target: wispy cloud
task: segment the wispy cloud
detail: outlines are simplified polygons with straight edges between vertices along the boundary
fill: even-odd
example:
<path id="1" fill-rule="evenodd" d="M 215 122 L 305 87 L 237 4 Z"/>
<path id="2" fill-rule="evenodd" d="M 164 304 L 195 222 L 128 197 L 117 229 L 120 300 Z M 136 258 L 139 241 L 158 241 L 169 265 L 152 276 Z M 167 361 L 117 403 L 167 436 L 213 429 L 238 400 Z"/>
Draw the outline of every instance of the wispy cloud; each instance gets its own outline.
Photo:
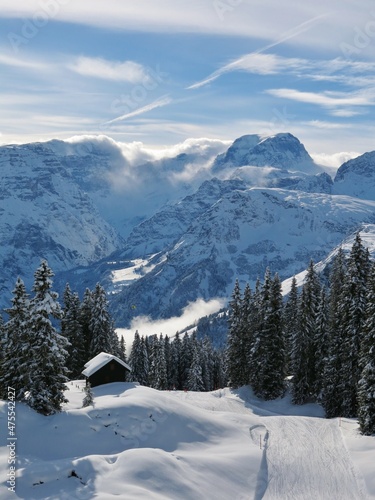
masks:
<path id="1" fill-rule="evenodd" d="M 47 64 L 40 61 L 33 60 L 29 58 L 27 59 L 16 57 L 10 56 L 3 53 L 0 56 L 0 65 L 4 65 L 13 67 L 18 68 L 30 69 L 35 70 L 43 70 L 47 68 Z"/>
<path id="2" fill-rule="evenodd" d="M 222 299 L 213 299 L 207 302 L 202 299 L 198 299 L 197 301 L 190 303 L 184 308 L 181 316 L 158 320 L 152 320 L 149 318 L 144 316 L 140 316 L 133 319 L 129 329 L 118 329 L 117 332 L 119 335 L 123 335 L 129 348 L 134 338 L 134 333 L 137 329 L 141 335 L 149 336 L 150 335 L 162 333 L 171 337 L 173 337 L 177 331 L 180 331 L 189 326 L 194 324 L 200 318 L 218 311 L 225 305 L 225 301 Z"/>
<path id="3" fill-rule="evenodd" d="M 106 122 L 105 121 L 105 125 L 107 125 L 123 121 L 148 112 L 154 109 L 165 106 L 171 103 L 172 99 L 167 95 L 166 95 L 144 106 L 133 111 Z"/>
<path id="4" fill-rule="evenodd" d="M 280 98 L 311 104 L 317 105 L 331 110 L 331 113 L 337 116 L 352 116 L 353 112 L 349 107 L 360 107 L 371 106 L 375 104 L 375 96 L 373 92 L 360 91 L 356 92 L 334 92 L 330 91 L 318 92 L 307 92 L 294 89 L 284 88 L 278 89 L 270 89 L 264 92 L 270 95 Z M 358 114 L 357 110 L 354 114 Z"/>
<path id="5" fill-rule="evenodd" d="M 99 58 L 86 57 L 82 56 L 77 59 L 72 65 L 68 66 L 71 70 L 84 76 L 116 81 L 127 82 L 135 84 L 145 82 L 146 82 L 150 79 L 147 69 L 137 62 L 131 61 L 112 61 Z"/>
<path id="6" fill-rule="evenodd" d="M 263 74 L 273 74 L 278 72 L 287 65 L 292 66 L 304 64 L 306 60 L 300 59 L 294 59 L 277 56 L 273 54 L 264 54 L 264 52 L 296 37 L 308 30 L 319 21 L 327 17 L 327 13 L 312 18 L 298 25 L 292 29 L 286 32 L 274 42 L 270 43 L 256 51 L 245 55 L 225 65 L 204 79 L 195 83 L 187 88 L 191 90 L 199 88 L 208 84 L 215 80 L 224 74 L 235 71 L 246 71 L 250 73 Z"/>

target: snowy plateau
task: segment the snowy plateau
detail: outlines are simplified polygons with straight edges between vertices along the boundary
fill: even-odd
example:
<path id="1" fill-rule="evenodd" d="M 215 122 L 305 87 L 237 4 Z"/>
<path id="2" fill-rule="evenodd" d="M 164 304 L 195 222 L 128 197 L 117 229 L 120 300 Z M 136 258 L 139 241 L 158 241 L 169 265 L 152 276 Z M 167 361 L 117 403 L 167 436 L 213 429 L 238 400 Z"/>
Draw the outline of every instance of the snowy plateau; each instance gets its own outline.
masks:
<path id="1" fill-rule="evenodd" d="M 17 453 L 18 457 L 16 494 L 7 490 L 5 480 L 0 482 L 0 497 L 5 500 L 16 498 L 31 500 L 139 499 L 146 500 L 261 500 L 355 500 L 375 498 L 374 457 L 374 438 L 359 435 L 356 421 L 348 419 L 324 419 L 320 406 L 312 404 L 300 406 L 291 405 L 289 397 L 269 402 L 259 401 L 247 386 L 237 390 L 222 389 L 208 393 L 173 391 L 159 391 L 132 383 L 113 383 L 94 388 L 94 407 L 82 408 L 84 381 L 73 381 L 67 392 L 68 402 L 62 412 L 50 417 L 41 416 L 22 403 L 17 404 Z M 6 438 L 1 433 L 0 464 L 2 478 L 8 474 Z M 6 403 L 0 402 L 0 424 L 5 427 Z"/>
<path id="2" fill-rule="evenodd" d="M 8 306 L 15 280 L 19 274 L 28 286 L 32 281 L 32 273 L 45 257 L 56 275 L 55 286 L 60 293 L 67 282 L 80 293 L 100 282 L 107 289 L 112 313 L 118 327 L 128 328 L 136 317 L 146 316 L 152 320 L 179 316 L 187 306 L 197 301 L 226 300 L 232 291 L 235 279 L 253 284 L 258 277 L 262 278 L 267 267 L 285 279 L 305 270 L 311 258 L 316 262 L 326 259 L 330 252 L 358 230 L 370 232 L 375 220 L 375 151 L 343 163 L 333 178 L 313 160 L 299 140 L 291 134 L 284 133 L 264 138 L 257 135 L 245 135 L 231 143 L 209 139 L 192 139 L 156 154 L 139 143 L 123 144 L 104 136 L 73 138 L 69 140 L 0 147 L 1 184 L 0 197 L 0 222 L 1 306 Z"/>

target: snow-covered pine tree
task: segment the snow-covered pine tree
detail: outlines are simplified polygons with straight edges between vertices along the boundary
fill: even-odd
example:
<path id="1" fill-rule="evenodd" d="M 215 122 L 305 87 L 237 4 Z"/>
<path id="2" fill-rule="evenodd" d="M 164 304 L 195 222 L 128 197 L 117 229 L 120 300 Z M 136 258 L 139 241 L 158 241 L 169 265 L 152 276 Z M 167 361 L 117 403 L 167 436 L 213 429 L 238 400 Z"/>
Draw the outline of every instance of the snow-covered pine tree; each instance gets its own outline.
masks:
<path id="1" fill-rule="evenodd" d="M 84 389 L 85 395 L 82 406 L 84 408 L 90 406 L 94 406 L 94 399 L 90 382 L 87 382 L 87 383 Z"/>
<path id="2" fill-rule="evenodd" d="M 274 399 L 281 396 L 285 390 L 285 346 L 282 316 L 282 306 L 281 284 L 277 273 L 272 281 L 269 270 L 267 269 L 262 289 L 261 318 L 258 331 L 256 333 L 256 339 L 253 350 L 252 365 L 256 372 L 256 376 L 253 377 L 254 383 L 253 387 L 254 391 L 257 396 L 267 400 Z"/>
<path id="3" fill-rule="evenodd" d="M 152 335 L 154 336 L 149 337 L 150 357 L 149 381 L 150 387 L 155 389 L 162 390 L 167 389 L 167 376 L 165 355 L 164 348 L 164 340 L 161 334 L 159 339 L 156 335 Z"/>
<path id="4" fill-rule="evenodd" d="M 246 343 L 244 337 L 244 333 L 242 309 L 242 300 L 240 286 L 237 278 L 229 305 L 229 327 L 227 345 L 227 367 L 230 386 L 236 388 L 247 384 L 249 379 L 248 374 L 248 358 L 246 350 Z"/>
<path id="5" fill-rule="evenodd" d="M 360 380 L 358 386 L 358 418 L 361 432 L 365 435 L 375 435 L 375 264 L 373 262 L 370 276 L 367 283 L 367 300 L 365 320 L 361 337 L 360 357 L 359 364 L 362 370 Z"/>
<path id="6" fill-rule="evenodd" d="M 202 376 L 203 386 L 203 391 L 212 391 L 214 388 L 213 375 L 214 377 L 214 353 L 210 339 L 206 336 L 200 343 L 198 340 L 198 348 L 200 349 L 201 357 Z"/>
<path id="7" fill-rule="evenodd" d="M 104 288 L 99 283 L 98 282 L 92 295 L 92 307 L 89 327 L 91 335 L 90 354 L 91 358 L 102 352 L 104 352 L 118 356 L 120 354 L 119 349 L 119 344 L 117 336 L 114 330 L 113 322 L 108 311 L 108 302 Z"/>
<path id="8" fill-rule="evenodd" d="M 120 342 L 120 354 L 119 358 L 126 362 L 127 361 L 126 350 L 126 343 L 123 335 L 121 335 Z"/>
<path id="9" fill-rule="evenodd" d="M 69 373 L 71 379 L 79 378 L 86 362 L 88 361 L 83 338 L 81 319 L 81 305 L 79 297 L 77 293 L 72 293 L 70 289 L 65 289 L 64 298 L 63 318 L 61 322 L 62 328 L 62 335 L 66 337 L 70 344 L 68 351 L 68 357 L 66 363 Z"/>
<path id="10" fill-rule="evenodd" d="M 181 361 L 181 373 L 182 377 L 181 382 L 181 388 L 183 389 L 187 388 L 187 384 L 189 372 L 192 362 L 192 358 L 193 354 L 192 345 L 191 339 L 187 333 L 185 333 L 182 341 L 181 350 L 180 363 Z"/>
<path id="11" fill-rule="evenodd" d="M 294 275 L 292 279 L 290 291 L 288 295 L 287 301 L 285 303 L 283 315 L 284 331 L 285 339 L 286 361 L 286 373 L 290 374 L 291 370 L 291 361 L 292 343 L 292 339 L 295 338 L 298 327 L 298 294 L 297 281 Z"/>
<path id="12" fill-rule="evenodd" d="M 213 369 L 213 390 L 220 388 L 226 387 L 228 384 L 228 380 L 226 368 L 226 349 L 215 349 L 213 353 L 214 364 Z"/>
<path id="13" fill-rule="evenodd" d="M 263 283 L 256 291 L 254 297 L 258 301 L 255 307 L 256 311 L 256 321 L 253 336 L 253 346 L 251 350 L 250 364 L 251 370 L 250 378 L 251 384 L 255 394 L 262 397 L 262 389 L 263 371 L 265 369 L 266 352 L 265 354 L 266 344 L 264 341 L 263 335 L 265 327 L 264 324 L 264 317 L 268 314 L 270 301 L 271 276 L 269 268 L 267 268 L 265 274 Z"/>
<path id="14" fill-rule="evenodd" d="M 357 234 L 348 259 L 346 278 L 343 284 L 343 291 L 340 305 L 341 327 L 343 334 L 343 339 L 341 356 L 342 364 L 341 382 L 339 387 L 343 400 L 342 416 L 349 417 L 357 417 L 357 397 L 358 383 L 361 375 L 361 371 L 359 365 L 359 353 L 366 307 L 366 297 L 367 291 L 366 287 L 369 270 L 369 260 L 368 251 L 363 247 L 359 232 Z"/>
<path id="15" fill-rule="evenodd" d="M 160 333 L 158 345 L 157 366 L 157 372 L 156 385 L 158 390 L 166 390 L 168 387 L 167 363 L 165 349 L 165 341 L 162 333 L 161 335 Z"/>
<path id="16" fill-rule="evenodd" d="M 139 335 L 140 334 L 136 330 L 129 359 L 129 363 L 132 369 L 130 376 L 130 380 L 138 382 L 142 385 L 147 386 L 149 383 L 149 373 L 148 354 L 144 338 Z"/>
<path id="17" fill-rule="evenodd" d="M 24 348 L 29 350 L 30 356 L 27 366 L 21 365 L 20 370 L 28 369 L 30 374 L 30 383 L 26 400 L 28 405 L 40 413 L 48 415 L 61 411 L 61 404 L 67 401 L 64 395 L 67 370 L 65 366 L 67 354 L 68 340 L 57 332 L 52 323 L 53 319 L 57 320 L 61 318 L 61 310 L 57 293 L 52 290 L 52 281 L 53 273 L 48 264 L 44 259 L 35 273 L 33 289 L 34 296 L 31 300 L 31 327 L 25 340 Z"/>
<path id="18" fill-rule="evenodd" d="M 16 397 L 17 402 L 23 400 L 25 392 L 28 390 L 30 374 L 28 364 L 30 353 L 24 346 L 30 329 L 30 303 L 25 286 L 21 278 L 18 278 L 13 291 L 12 307 L 6 310 L 8 317 L 7 323 L 2 325 L 3 353 L 1 384 L 4 388 L 11 387 L 15 389 Z"/>
<path id="19" fill-rule="evenodd" d="M 182 379 L 183 377 L 181 363 L 181 358 L 182 342 L 178 331 L 171 343 L 170 353 L 169 384 L 171 388 L 174 388 L 179 390 L 183 389 Z"/>
<path id="20" fill-rule="evenodd" d="M 164 338 L 164 351 L 166 370 L 166 388 L 170 389 L 174 386 L 171 383 L 171 343 L 168 335 L 167 334 Z"/>
<path id="21" fill-rule="evenodd" d="M 254 343 L 254 317 L 255 311 L 254 301 L 249 283 L 246 283 L 240 306 L 241 312 L 240 329 L 241 327 L 241 336 L 243 340 L 243 360 L 246 379 L 243 381 L 248 385 L 250 381 L 250 359 L 251 353 Z"/>
<path id="22" fill-rule="evenodd" d="M 292 400 L 294 404 L 303 404 L 316 398 L 315 390 L 316 368 L 316 363 L 314 347 L 320 292 L 320 284 L 319 279 L 315 271 L 313 261 L 310 261 L 299 302 L 299 316 L 298 329 L 292 341 L 292 370 L 293 375 L 292 384 Z"/>
<path id="23" fill-rule="evenodd" d="M 313 346 L 315 353 L 315 385 L 314 392 L 317 402 L 321 403 L 323 399 L 323 389 L 325 382 L 325 370 L 328 354 L 329 337 L 328 326 L 328 308 L 325 288 L 322 286 L 318 306 L 316 324 L 315 336 L 313 340 Z"/>
<path id="24" fill-rule="evenodd" d="M 342 412 L 343 399 L 339 387 L 342 374 L 342 365 L 341 352 L 343 344 L 343 335 L 341 325 L 342 319 L 340 310 L 341 299 L 343 291 L 343 285 L 346 275 L 346 257 L 341 247 L 334 259 L 329 278 L 330 286 L 328 305 L 328 350 L 324 370 L 323 398 L 322 403 L 326 413 L 327 418 L 332 418 L 340 416 Z"/>
<path id="25" fill-rule="evenodd" d="M 81 302 L 80 311 L 80 322 L 82 330 L 83 343 L 85 348 L 86 356 L 85 363 L 91 359 L 90 350 L 91 343 L 92 339 L 92 333 L 90 328 L 93 305 L 94 300 L 93 297 L 93 292 L 88 288 L 86 288 Z"/>
<path id="26" fill-rule="evenodd" d="M 198 342 L 195 340 L 193 340 L 192 345 L 192 361 L 190 367 L 188 371 L 187 385 L 187 389 L 191 391 L 204 391 L 204 385 L 202 377 L 202 369 L 199 350 Z"/>

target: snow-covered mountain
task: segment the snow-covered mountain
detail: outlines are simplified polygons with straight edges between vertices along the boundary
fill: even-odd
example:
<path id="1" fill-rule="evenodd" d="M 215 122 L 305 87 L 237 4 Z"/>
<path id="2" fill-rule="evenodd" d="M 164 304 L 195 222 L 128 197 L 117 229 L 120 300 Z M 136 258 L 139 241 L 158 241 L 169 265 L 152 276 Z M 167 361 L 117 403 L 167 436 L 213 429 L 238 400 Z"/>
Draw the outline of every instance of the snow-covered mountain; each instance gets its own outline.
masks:
<path id="1" fill-rule="evenodd" d="M 50 149 L 41 144 L 32 144 L 23 146 L 9 146 L 0 148 L 0 169 L 1 173 L 0 204 L 0 265 L 2 269 L 0 287 L 3 293 L 13 286 L 17 276 L 28 277 L 39 264 L 42 258 L 47 258 L 50 264 L 56 271 L 69 269 L 77 265 L 87 265 L 109 254 L 121 245 L 121 239 L 113 227 L 103 219 L 87 193 L 77 184 L 68 170 Z"/>
<path id="2" fill-rule="evenodd" d="M 334 180 L 333 192 L 336 194 L 343 194 L 360 198 L 375 200 L 375 150 L 364 154 L 354 159 L 345 162 L 338 170 Z"/>
<path id="3" fill-rule="evenodd" d="M 146 262 L 135 280 L 112 299 L 113 310 L 118 320 L 126 324 L 134 313 L 126 304 L 136 304 L 138 314 L 147 314 L 153 317 L 166 317 L 178 314 L 187 303 L 202 297 L 207 300 L 213 297 L 228 297 L 232 291 L 234 282 L 237 277 L 243 282 L 254 282 L 258 276 L 262 278 L 267 267 L 286 278 L 305 269 L 311 257 L 317 262 L 322 259 L 351 232 L 365 222 L 375 224 L 375 202 L 348 197 L 266 188 L 252 188 L 244 190 L 235 189 L 223 194 L 220 199 L 201 212 L 181 235 Z M 150 248 L 153 240 L 152 230 L 149 234 Z"/>
<path id="4" fill-rule="evenodd" d="M 147 314 L 153 318 L 175 316 L 190 302 L 199 298 L 228 297 L 237 276 L 243 281 L 254 281 L 258 276 L 262 277 L 267 266 L 285 278 L 304 269 L 312 257 L 316 262 L 326 257 L 333 248 L 362 225 L 375 223 L 375 202 L 371 194 L 374 156 L 372 152 L 345 163 L 339 170 L 334 181 L 313 161 L 300 141 L 290 134 L 279 134 L 267 138 L 251 135 L 241 137 L 230 145 L 209 139 L 191 140 L 163 153 L 153 153 L 137 144 L 120 144 L 104 136 L 0 147 L 0 166 L 2 178 L 0 206 L 0 264 L 4 270 L 1 278 L 2 304 L 8 304 L 11 289 L 18 274 L 30 283 L 32 270 L 46 257 L 56 274 L 56 283 L 61 289 L 68 280 L 73 288 L 79 291 L 100 281 L 107 287 L 117 323 L 126 326 L 134 314 Z"/>
<path id="5" fill-rule="evenodd" d="M 229 167 L 238 167 L 249 165 L 259 167 L 273 167 L 277 169 L 292 171 L 296 170 L 308 173 L 318 173 L 322 171 L 314 162 L 301 142 L 290 133 L 280 133 L 273 136 L 263 138 L 257 135 L 246 135 L 236 139 L 226 152 L 218 156 L 213 167 L 213 171 L 217 172 Z"/>
<path id="6" fill-rule="evenodd" d="M 122 237 L 127 235 L 136 224 L 150 216 L 167 202 L 176 201 L 195 189 L 206 176 L 206 164 L 216 156 L 224 146 L 220 141 L 197 141 L 197 145 L 185 145 L 187 153 L 149 162 L 147 154 L 138 152 L 136 145 L 129 152 L 125 147 L 108 138 L 100 136 L 91 138 L 76 138 L 69 141 L 55 140 L 43 143 L 4 146 L 0 148 L 0 170 L 1 176 L 0 199 L 0 264 L 3 270 L 0 278 L 1 304 L 6 304 L 18 274 L 30 285 L 33 273 L 42 258 L 46 258 L 53 269 L 57 273 L 80 266 L 86 266 L 100 260 L 123 246 Z M 189 184 L 185 181 L 184 173 L 195 165 L 200 157 L 203 173 L 197 173 L 195 182 Z"/>

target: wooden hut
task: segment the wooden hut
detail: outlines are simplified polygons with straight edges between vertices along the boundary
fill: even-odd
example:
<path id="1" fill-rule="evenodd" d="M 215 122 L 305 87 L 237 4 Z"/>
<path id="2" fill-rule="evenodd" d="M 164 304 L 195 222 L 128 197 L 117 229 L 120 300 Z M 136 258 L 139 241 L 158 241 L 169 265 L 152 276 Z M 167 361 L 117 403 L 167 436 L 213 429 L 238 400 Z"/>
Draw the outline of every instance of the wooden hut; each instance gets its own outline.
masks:
<path id="1" fill-rule="evenodd" d="M 86 382 L 89 382 L 92 387 L 113 382 L 125 382 L 126 380 L 127 373 L 131 371 L 130 366 L 119 358 L 113 355 L 102 352 L 96 356 L 85 364 L 85 369 L 81 372 L 86 378 Z"/>

